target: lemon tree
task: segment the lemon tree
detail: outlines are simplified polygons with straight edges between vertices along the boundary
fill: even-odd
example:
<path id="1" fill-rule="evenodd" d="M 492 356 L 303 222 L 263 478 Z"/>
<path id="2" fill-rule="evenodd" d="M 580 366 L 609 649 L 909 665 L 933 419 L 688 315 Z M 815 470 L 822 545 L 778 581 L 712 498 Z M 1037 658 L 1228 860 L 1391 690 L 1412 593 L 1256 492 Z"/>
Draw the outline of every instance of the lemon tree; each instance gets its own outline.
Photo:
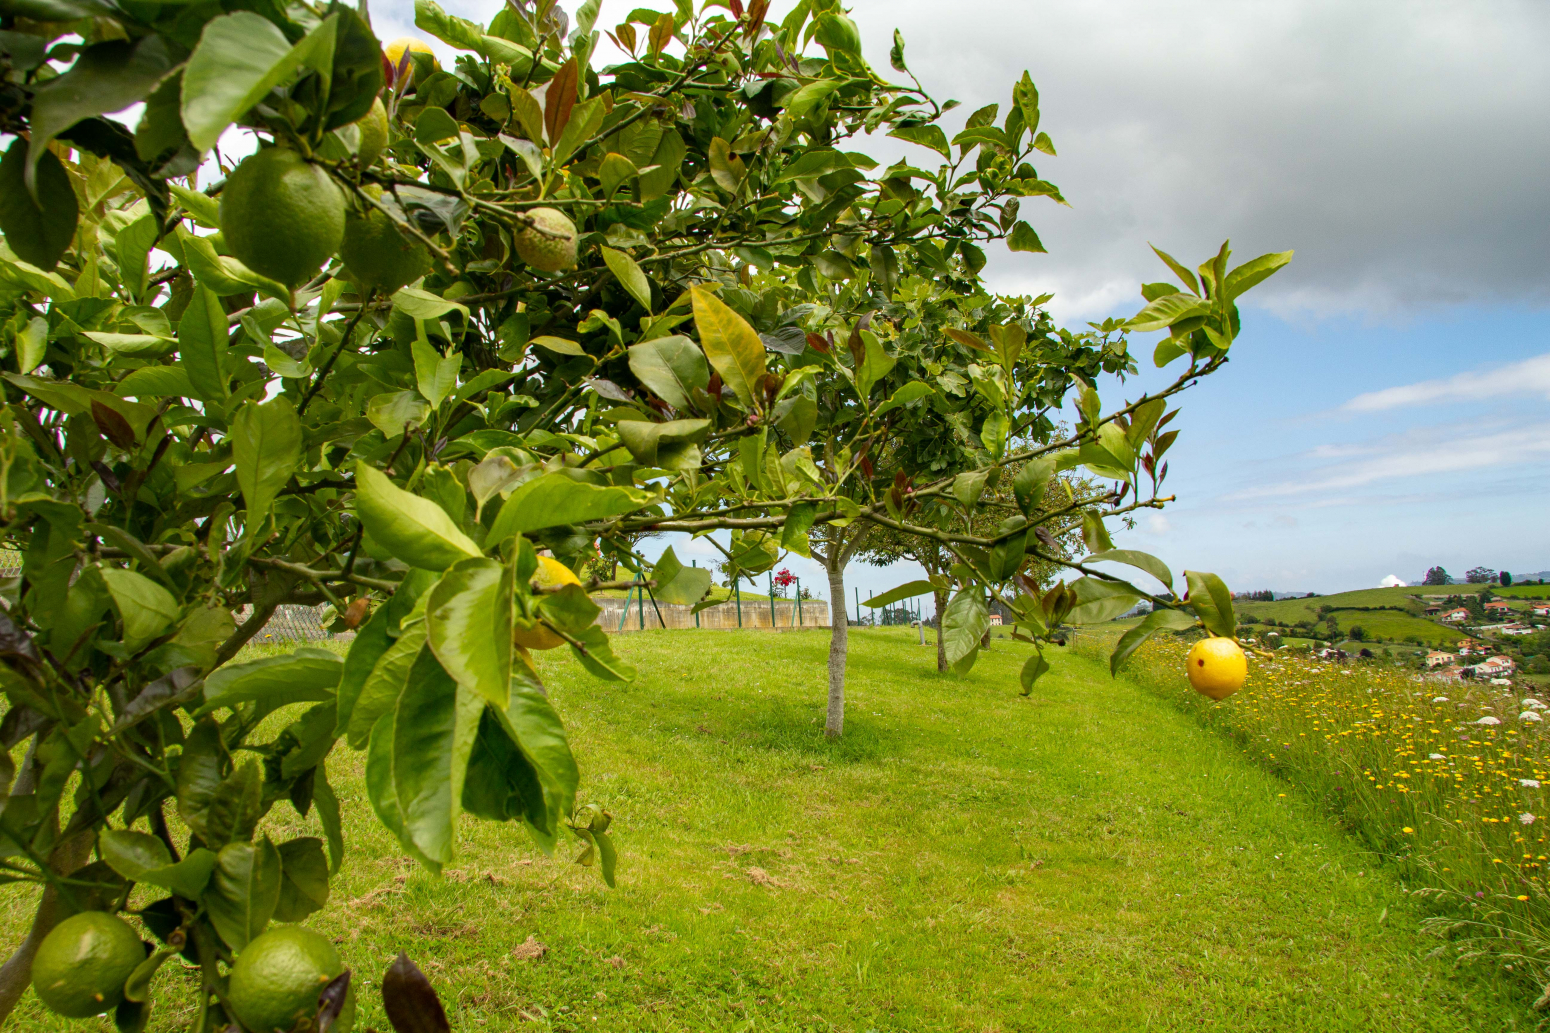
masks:
<path id="1" fill-rule="evenodd" d="M 65 915 L 120 910 L 134 888 L 154 889 L 137 921 L 156 949 L 120 982 L 114 965 L 71 985 L 132 1030 L 148 1021 L 159 965 L 176 952 L 200 963 L 196 1029 L 254 1026 L 316 1006 L 313 1025 L 343 1020 L 351 984 L 326 953 L 266 939 L 324 907 L 348 851 L 329 766 L 346 750 L 363 752 L 369 806 L 406 852 L 434 871 L 452 861 L 462 820 L 501 821 L 615 880 L 610 814 L 578 802 L 578 767 L 528 651 L 552 646 L 600 678 L 628 679 L 587 592 L 645 581 L 662 602 L 699 605 L 710 571 L 638 549 L 647 534 L 712 532 L 735 572 L 766 571 L 786 552 L 847 555 L 875 527 L 939 542 L 953 665 L 972 664 L 993 597 L 1013 612 L 1017 633 L 1044 644 L 1068 621 L 1104 619 L 1147 597 L 1158 609 L 1118 644 L 1116 666 L 1149 634 L 1194 624 L 1231 636 L 1231 595 L 1213 575 L 1186 572 L 1187 589 L 1153 556 L 1111 548 L 1104 522 L 1163 505 L 1170 399 L 1224 366 L 1242 328 L 1237 299 L 1290 260 L 1287 252 L 1232 265 L 1227 246 L 1193 268 L 1159 251 L 1176 282 L 1145 284 L 1136 317 L 1073 330 L 1056 327 L 1040 298 L 998 298 L 980 279 L 992 251 L 1043 252 L 1029 212 L 1064 198 L 1040 169 L 1056 156 L 1030 76 L 961 121 L 915 80 L 899 35 L 880 65 L 836 0 L 802 0 L 775 18 L 766 1 L 635 10 L 607 26 L 598 5 L 509 4 L 483 25 L 417 0 L 417 38 L 383 45 L 361 9 L 303 1 L 254 9 L 109 0 L 10 0 L 3 22 L 0 171 L 0 532 L 25 557 L 21 578 L 0 585 L 3 813 L 0 863 L 8 893 L 43 887 L 33 928 L 0 974 L 0 1020 L 57 954 L 42 947 Z M 237 663 L 243 645 L 285 604 L 326 605 L 355 637 L 345 657 L 313 648 Z M 1177 373 L 1156 392 L 1100 400 L 1100 378 L 1129 375 L 1141 360 Z M 404 958 L 382 983 L 390 1008 L 431 1009 L 423 981 Z M 831 733 L 843 728 L 843 623 L 831 674 Z M 892 136 L 909 152 L 889 166 L 867 154 L 866 135 Z M 1106 489 L 1048 500 L 1063 474 L 1098 479 Z M 284 835 L 273 808 L 292 808 L 317 835 Z M 1110 572 L 1125 563 L 1163 585 L 1152 593 Z M 1160 331 L 1153 355 L 1133 355 L 1131 334 Z M 568 575 L 623 567 L 630 581 Z M 1070 401 L 1079 417 L 1064 430 L 1051 417 Z M 598 59 L 604 33 L 623 58 Z"/>

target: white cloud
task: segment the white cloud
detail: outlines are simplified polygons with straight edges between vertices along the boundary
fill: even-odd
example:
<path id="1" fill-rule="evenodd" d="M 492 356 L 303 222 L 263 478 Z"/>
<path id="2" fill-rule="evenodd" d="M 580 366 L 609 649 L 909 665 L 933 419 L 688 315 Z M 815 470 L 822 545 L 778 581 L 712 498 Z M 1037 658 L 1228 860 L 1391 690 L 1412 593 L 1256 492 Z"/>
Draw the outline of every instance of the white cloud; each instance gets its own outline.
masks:
<path id="1" fill-rule="evenodd" d="M 1150 513 L 1144 531 L 1150 535 L 1160 536 L 1168 534 L 1171 530 L 1171 525 L 1167 516 L 1160 513 Z"/>
<path id="2" fill-rule="evenodd" d="M 1369 413 L 1422 404 L 1490 400 L 1517 395 L 1542 395 L 1550 399 L 1550 353 L 1484 372 L 1468 371 L 1453 376 L 1384 389 L 1356 396 L 1341 407 L 1344 412 Z"/>
<path id="3" fill-rule="evenodd" d="M 1407 584 L 1404 580 L 1395 575 L 1391 574 L 1382 579 L 1379 586 L 1384 588 L 1393 587 L 1402 587 Z"/>
<path id="4" fill-rule="evenodd" d="M 1479 472 L 1491 468 L 1550 461 L 1550 421 L 1505 429 L 1487 431 L 1471 425 L 1419 428 L 1356 446 L 1321 447 L 1304 454 L 1304 460 L 1342 460 L 1280 482 L 1256 488 L 1247 488 L 1225 496 L 1233 501 L 1320 495 L 1362 487 L 1381 481 L 1409 477 L 1438 477 Z"/>

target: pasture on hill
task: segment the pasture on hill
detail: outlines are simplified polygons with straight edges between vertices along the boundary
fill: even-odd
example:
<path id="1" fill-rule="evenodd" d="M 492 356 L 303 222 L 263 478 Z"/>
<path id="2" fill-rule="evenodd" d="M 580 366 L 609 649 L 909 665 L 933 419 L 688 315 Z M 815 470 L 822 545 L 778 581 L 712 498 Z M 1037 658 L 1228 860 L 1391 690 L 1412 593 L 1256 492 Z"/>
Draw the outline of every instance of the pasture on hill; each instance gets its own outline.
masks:
<path id="1" fill-rule="evenodd" d="M 1329 607 L 1334 609 L 1389 608 L 1419 616 L 1427 606 L 1439 603 L 1441 599 L 1425 598 L 1431 596 L 1480 594 L 1488 585 L 1453 585 L 1449 586 L 1412 586 L 1366 589 L 1320 596 L 1263 602 L 1240 599 L 1234 600 L 1234 607 L 1240 618 L 1247 615 L 1287 622 L 1322 619 L 1320 608 Z"/>
<path id="2" fill-rule="evenodd" d="M 1322 818 L 1317 802 L 1257 766 L 1220 734 L 1087 657 L 1051 650 L 1052 671 L 1023 699 L 1016 686 L 1029 647 L 999 639 L 967 676 L 940 676 L 911 629 L 869 629 L 852 632 L 847 732 L 832 744 L 823 735 L 827 632 L 648 632 L 619 638 L 616 649 L 642 672 L 634 684 L 600 683 L 553 653 L 541 661 L 584 770 L 584 800 L 610 809 L 621 856 L 617 891 L 569 862 L 576 845 L 547 860 L 514 825 L 461 824 L 460 858 L 441 879 L 411 863 L 368 810 L 361 755 L 336 747 L 334 776 L 355 856 L 311 925 L 333 938 L 362 981 L 360 1028 L 386 1028 L 374 987 L 398 950 L 418 960 L 450 1006 L 454 1028 L 577 1031 L 1116 1031 L 1156 1030 L 1401 1031 L 1533 1028 L 1520 989 L 1425 958 L 1418 909 L 1379 860 Z M 182 1028 L 191 976 L 179 970 L 160 977 L 171 999 L 152 1018 L 153 1031 Z M 30 1032 L 84 1028 L 44 1014 L 30 994 L 8 1028 Z M 0 920 L 0 935 L 15 942 L 31 912 L 18 892 Z M 316 834 L 315 822 L 276 808 L 277 835 Z M 1261 691 L 1253 680 L 1227 708 Z"/>

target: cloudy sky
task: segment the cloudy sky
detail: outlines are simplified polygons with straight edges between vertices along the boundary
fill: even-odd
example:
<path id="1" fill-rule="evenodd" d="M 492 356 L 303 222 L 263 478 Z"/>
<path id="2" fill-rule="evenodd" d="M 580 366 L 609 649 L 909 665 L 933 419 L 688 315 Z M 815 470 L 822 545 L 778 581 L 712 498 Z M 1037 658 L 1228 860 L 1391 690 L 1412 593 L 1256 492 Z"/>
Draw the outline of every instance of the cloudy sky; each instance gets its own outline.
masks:
<path id="1" fill-rule="evenodd" d="M 1186 396 L 1168 485 L 1179 501 L 1116 539 L 1180 566 L 1218 571 L 1237 589 L 1334 591 L 1417 577 L 1438 562 L 1457 575 L 1477 563 L 1521 573 L 1550 570 L 1550 334 L 1543 326 L 1550 295 L 1550 61 L 1550 5 L 1542 3 L 1330 2 L 1227 3 L 853 0 L 869 60 L 885 73 L 892 29 L 903 31 L 910 66 L 936 96 L 963 101 L 958 117 L 986 103 L 1008 103 L 1011 84 L 1026 67 L 1040 89 L 1043 120 L 1060 153 L 1039 163 L 1040 174 L 1061 186 L 1072 207 L 1024 203 L 1048 255 L 996 253 L 987 272 L 998 291 L 1057 294 L 1051 310 L 1068 324 L 1137 310 L 1139 283 L 1167 278 L 1148 241 L 1195 265 L 1231 237 L 1236 259 L 1295 248 L 1294 264 L 1247 298 L 1244 329 L 1227 369 Z M 373 15 L 384 39 L 413 29 L 409 0 L 376 0 Z M 1143 372 L 1128 383 L 1103 385 L 1105 398 L 1133 395 L 1163 378 L 1150 364 L 1151 340 L 1134 341 Z M 904 581 L 912 572 L 854 567 L 850 579 L 866 594 Z M 490 0 L 451 0 L 448 10 L 485 20 L 497 7 Z M 636 1 L 606 0 L 600 25 L 622 19 Z M 898 153 L 898 141 L 872 141 L 878 155 Z M 795 571 L 821 584 L 816 567 L 793 561 Z"/>

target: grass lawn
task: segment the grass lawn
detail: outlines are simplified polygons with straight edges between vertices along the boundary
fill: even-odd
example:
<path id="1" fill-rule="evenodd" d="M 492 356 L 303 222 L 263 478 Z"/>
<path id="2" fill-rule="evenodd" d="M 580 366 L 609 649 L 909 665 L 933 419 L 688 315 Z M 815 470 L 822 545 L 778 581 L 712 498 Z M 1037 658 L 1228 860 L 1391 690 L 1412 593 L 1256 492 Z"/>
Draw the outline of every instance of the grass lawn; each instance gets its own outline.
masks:
<path id="1" fill-rule="evenodd" d="M 1366 589 L 1309 598 L 1284 599 L 1273 602 L 1258 602 L 1241 599 L 1234 601 L 1234 610 L 1241 616 L 1251 614 L 1262 619 L 1269 617 L 1281 621 L 1320 620 L 1320 607 L 1328 606 L 1338 610 L 1351 607 L 1398 607 L 1419 615 L 1424 607 L 1439 602 L 1422 596 L 1443 594 L 1456 595 L 1477 594 L 1489 586 L 1479 585 L 1455 585 L 1451 586 L 1413 586 Z"/>
<path id="2" fill-rule="evenodd" d="M 1369 637 L 1402 642 L 1411 635 L 1419 638 L 1424 644 L 1432 646 L 1451 646 L 1468 635 L 1462 631 L 1421 618 L 1390 611 L 1364 611 L 1344 610 L 1333 613 L 1341 630 L 1348 632 L 1354 627 L 1362 627 Z"/>
<path id="3" fill-rule="evenodd" d="M 518 828 L 464 820 L 460 861 L 441 879 L 406 861 L 369 812 L 362 785 L 363 756 L 341 746 L 329 763 L 344 806 L 352 856 L 328 906 L 315 918 L 367 984 L 359 1028 L 386 1028 L 374 984 L 399 949 L 414 956 L 442 991 L 457 1028 L 629 1031 L 876 1031 L 1425 1030 L 1533 1028 L 1523 992 L 1424 958 L 1416 908 L 1382 867 L 1321 816 L 1316 804 L 1246 760 L 1229 741 L 1091 660 L 1060 650 L 1030 699 L 1015 690 L 1026 647 L 1001 640 L 967 677 L 939 677 L 912 629 L 853 633 L 847 735 L 832 745 L 822 737 L 827 632 L 648 632 L 618 637 L 616 648 L 642 670 L 633 685 L 599 683 L 557 656 L 548 664 L 552 692 L 570 725 L 589 800 L 609 807 L 622 857 L 618 890 L 607 891 L 593 872 L 540 856 Z M 165 968 L 154 1030 L 180 1029 L 183 974 Z M 8 1029 L 110 1029 L 45 1018 L 29 995 Z M 8 886 L 0 940 L 16 942 L 24 925 L 25 892 Z M 265 825 L 276 839 L 315 827 L 279 804 Z"/>

